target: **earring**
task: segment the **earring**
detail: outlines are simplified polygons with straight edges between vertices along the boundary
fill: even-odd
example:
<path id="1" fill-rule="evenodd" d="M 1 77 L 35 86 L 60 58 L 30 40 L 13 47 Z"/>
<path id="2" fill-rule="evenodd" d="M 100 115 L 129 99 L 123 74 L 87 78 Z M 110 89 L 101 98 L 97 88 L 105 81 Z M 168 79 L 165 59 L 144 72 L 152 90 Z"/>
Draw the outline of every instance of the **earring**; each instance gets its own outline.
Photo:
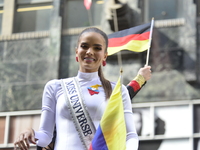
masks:
<path id="1" fill-rule="evenodd" d="M 104 66 L 106 66 L 106 61 L 103 61 L 102 64 Z"/>
<path id="2" fill-rule="evenodd" d="M 78 57 L 76 57 L 76 61 L 78 62 Z"/>

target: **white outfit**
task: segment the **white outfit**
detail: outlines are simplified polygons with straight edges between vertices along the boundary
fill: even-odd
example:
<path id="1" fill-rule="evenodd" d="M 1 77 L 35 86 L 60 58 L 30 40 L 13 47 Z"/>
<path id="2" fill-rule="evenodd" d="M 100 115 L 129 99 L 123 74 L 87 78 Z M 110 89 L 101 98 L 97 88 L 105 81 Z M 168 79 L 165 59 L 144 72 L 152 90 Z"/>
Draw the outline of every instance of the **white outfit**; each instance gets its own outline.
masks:
<path id="1" fill-rule="evenodd" d="M 51 142 L 53 134 L 54 127 L 56 123 L 57 134 L 55 146 L 54 150 L 85 150 L 80 140 L 71 117 L 68 110 L 61 86 L 61 80 L 50 80 L 46 85 L 43 93 L 42 108 L 41 120 L 40 127 L 39 131 L 35 131 L 35 138 L 38 139 L 37 144 L 38 146 L 45 147 Z M 88 88 L 89 87 L 97 84 L 102 85 L 99 77 L 97 72 L 90 73 L 86 73 L 78 72 L 77 76 L 80 86 L 84 98 L 85 104 L 96 128 L 97 129 L 105 108 L 107 104 L 107 102 L 103 87 L 98 87 L 99 91 L 99 94 L 90 95 Z M 127 149 L 133 150 L 137 150 L 138 146 L 138 136 L 135 129 L 131 103 L 130 97 L 127 89 L 123 84 L 122 89 L 122 96 L 124 108 L 126 125 L 127 133 Z M 111 82 L 111 83 L 113 90 L 116 84 Z"/>

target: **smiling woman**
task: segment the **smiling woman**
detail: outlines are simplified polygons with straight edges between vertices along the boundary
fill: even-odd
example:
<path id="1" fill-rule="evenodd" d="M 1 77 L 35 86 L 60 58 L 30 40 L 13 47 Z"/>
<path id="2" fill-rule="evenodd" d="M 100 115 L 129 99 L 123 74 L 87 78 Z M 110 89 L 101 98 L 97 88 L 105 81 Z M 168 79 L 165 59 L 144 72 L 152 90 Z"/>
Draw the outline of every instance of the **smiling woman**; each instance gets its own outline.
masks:
<path id="1" fill-rule="evenodd" d="M 87 32 L 89 33 L 83 33 L 79 39 L 79 45 L 77 46 L 76 53 L 76 58 L 77 56 L 80 64 L 80 71 L 85 72 L 93 72 L 98 71 L 99 68 L 103 61 L 105 61 L 107 57 L 107 53 L 105 43 L 106 43 L 103 37 L 101 35 L 100 37 L 98 33 L 91 32 Z"/>
<path id="2" fill-rule="evenodd" d="M 104 32 L 99 29 L 94 27 L 90 27 L 82 31 L 78 38 L 76 50 L 76 59 L 79 64 L 79 70 L 76 77 L 67 78 L 62 80 L 58 79 L 52 80 L 47 83 L 44 89 L 43 96 L 43 102 L 40 127 L 39 131 L 34 131 L 33 129 L 29 129 L 19 135 L 14 145 L 24 149 L 29 146 L 29 141 L 34 144 L 36 144 L 41 147 L 45 147 L 52 141 L 54 127 L 56 123 L 56 140 L 54 150 L 66 150 L 66 148 L 76 150 L 81 150 L 88 149 L 93 138 L 96 130 L 104 113 L 107 104 L 107 100 L 110 98 L 112 91 L 116 85 L 116 83 L 108 81 L 104 76 L 102 70 L 102 65 L 104 67 L 107 56 L 108 37 Z M 126 141 L 125 141 L 127 149 L 133 150 L 137 150 L 138 146 L 138 138 L 133 121 L 131 101 L 126 86 L 121 87 L 123 105 L 122 112 L 124 114 L 124 118 L 126 129 Z"/>
<path id="3" fill-rule="evenodd" d="M 79 71 L 87 73 L 96 72 L 98 71 L 99 76 L 102 83 L 103 88 L 104 87 L 106 95 L 106 98 L 109 98 L 111 94 L 111 89 L 110 82 L 104 78 L 104 76 L 102 72 L 101 65 L 103 65 L 106 60 L 107 56 L 108 38 L 106 34 L 104 32 L 97 28 L 91 27 L 92 28 L 87 28 L 81 32 L 78 38 L 77 46 L 76 51 L 76 57 L 79 63 Z"/>

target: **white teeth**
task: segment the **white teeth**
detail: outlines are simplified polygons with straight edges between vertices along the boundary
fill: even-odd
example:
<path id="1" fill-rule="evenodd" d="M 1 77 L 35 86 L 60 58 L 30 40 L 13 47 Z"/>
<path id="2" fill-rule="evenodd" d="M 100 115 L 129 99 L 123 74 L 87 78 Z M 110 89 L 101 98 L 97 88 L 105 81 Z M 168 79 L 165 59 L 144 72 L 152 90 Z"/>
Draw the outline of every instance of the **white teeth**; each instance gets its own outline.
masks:
<path id="1" fill-rule="evenodd" d="M 91 61 L 95 59 L 92 58 L 85 58 L 83 59 L 90 60 L 91 60 Z"/>

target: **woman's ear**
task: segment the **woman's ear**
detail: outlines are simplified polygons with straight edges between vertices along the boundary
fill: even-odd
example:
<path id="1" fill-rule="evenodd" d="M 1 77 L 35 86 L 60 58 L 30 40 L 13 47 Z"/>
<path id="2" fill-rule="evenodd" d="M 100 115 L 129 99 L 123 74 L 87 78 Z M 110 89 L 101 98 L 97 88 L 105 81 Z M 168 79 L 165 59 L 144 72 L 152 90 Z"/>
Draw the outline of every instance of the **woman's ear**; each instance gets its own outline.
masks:
<path id="1" fill-rule="evenodd" d="M 77 47 L 75 47 L 75 50 L 77 56 L 78 51 Z"/>
<path id="2" fill-rule="evenodd" d="M 78 50 L 76 48 L 76 56 L 75 54 L 76 58 L 75 56 L 76 62 L 78 62 Z"/>
<path id="3" fill-rule="evenodd" d="M 104 61 L 106 61 L 108 54 L 108 52 L 105 52 L 104 59 Z"/>

